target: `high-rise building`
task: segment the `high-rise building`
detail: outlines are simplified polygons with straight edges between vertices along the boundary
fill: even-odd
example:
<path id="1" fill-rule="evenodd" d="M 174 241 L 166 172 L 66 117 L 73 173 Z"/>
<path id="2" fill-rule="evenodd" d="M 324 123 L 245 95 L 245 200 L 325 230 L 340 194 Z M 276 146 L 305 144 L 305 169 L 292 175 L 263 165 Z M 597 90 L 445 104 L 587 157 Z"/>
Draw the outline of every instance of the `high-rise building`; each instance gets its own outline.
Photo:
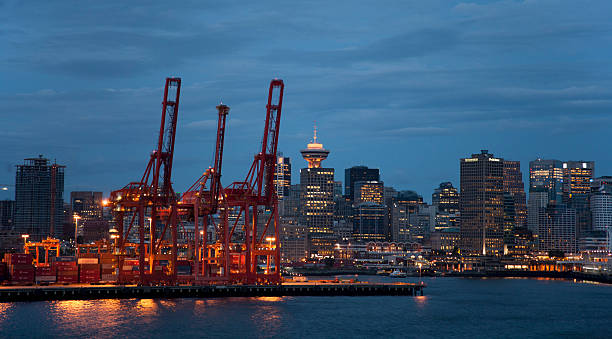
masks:
<path id="1" fill-rule="evenodd" d="M 438 210 L 453 213 L 459 212 L 459 193 L 457 189 L 453 186 L 451 182 L 444 182 L 439 185 L 439 187 L 435 189 L 432 195 L 432 205 L 437 206 Z"/>
<path id="2" fill-rule="evenodd" d="M 576 223 L 576 210 L 568 207 L 563 204 L 550 204 L 547 208 L 540 211 L 539 232 L 538 230 L 539 248 L 542 251 L 561 251 L 567 253 L 575 253 L 577 250 Z"/>
<path id="3" fill-rule="evenodd" d="M 341 181 L 335 181 L 334 184 L 334 198 L 337 199 L 343 196 L 343 185 Z"/>
<path id="4" fill-rule="evenodd" d="M 512 212 L 514 216 L 514 228 L 522 228 L 526 227 L 527 217 L 526 197 L 522 175 L 520 168 L 520 161 L 512 161 L 504 159 L 504 192 L 509 193 L 513 201 L 514 210 Z"/>
<path id="5" fill-rule="evenodd" d="M 277 159 L 276 168 L 274 176 L 274 184 L 276 191 L 277 196 L 281 199 L 289 195 L 289 190 L 291 186 L 291 163 L 289 157 L 284 157 L 281 153 Z"/>
<path id="6" fill-rule="evenodd" d="M 41 154 L 38 158 L 26 158 L 23 165 L 17 165 L 15 196 L 15 210 L 14 231 L 20 234 L 29 234 L 31 240 L 36 241 L 42 240 L 48 236 L 61 237 L 62 233 L 63 211 L 64 171 L 65 166 L 50 163 L 49 159 L 44 158 Z"/>
<path id="7" fill-rule="evenodd" d="M 361 203 L 368 202 L 375 203 L 380 205 L 384 205 L 384 183 L 381 181 L 359 181 L 354 184 L 354 191 L 353 202 L 355 206 Z"/>
<path id="8" fill-rule="evenodd" d="M 460 209 L 461 219 L 460 223 L 461 239 L 461 248 L 463 252 L 476 254 L 497 255 L 503 254 L 503 229 L 504 221 L 503 198 L 503 159 L 495 157 L 486 150 L 482 150 L 480 154 L 472 154 L 472 158 L 465 158 L 460 160 Z"/>
<path id="9" fill-rule="evenodd" d="M 416 227 L 418 210 L 419 206 L 423 204 L 423 198 L 414 191 L 405 190 L 398 193 L 396 198 L 393 200 L 391 210 L 391 235 L 392 241 L 399 242 L 409 242 L 416 238 Z"/>
<path id="10" fill-rule="evenodd" d="M 73 213 L 74 213 L 81 217 L 83 221 L 88 220 L 97 220 L 102 218 L 103 208 L 102 204 L 103 196 L 102 192 L 82 191 L 74 191 L 70 193 L 70 200 Z"/>
<path id="11" fill-rule="evenodd" d="M 2 200 L 0 203 L 0 230 L 10 230 L 13 225 L 15 205 L 15 201 L 11 200 Z"/>
<path id="12" fill-rule="evenodd" d="M 563 163 L 563 201 L 567 206 L 576 210 L 577 236 L 580 237 L 585 236 L 592 230 L 591 215 L 589 199 L 591 188 L 591 182 L 594 176 L 594 171 L 595 165 L 593 161 L 568 161 Z"/>
<path id="13" fill-rule="evenodd" d="M 608 176 L 598 178 L 594 179 L 591 185 L 592 191 L 590 198 L 590 204 L 592 216 L 592 225 L 593 231 L 607 232 L 608 230 L 612 228 L 612 177 Z"/>
<path id="14" fill-rule="evenodd" d="M 78 223 L 75 219 L 72 220 L 78 224 L 73 226 L 78 226 L 78 235 L 83 236 L 83 241 L 92 241 L 99 240 L 107 236 L 108 236 L 108 223 L 102 219 L 103 214 L 102 197 L 102 192 L 82 191 L 74 191 L 70 193 L 70 201 L 73 213 L 75 215 L 79 217 Z"/>
<path id="15" fill-rule="evenodd" d="M 432 195 L 432 204 L 437 209 L 435 219 L 435 230 L 441 230 L 459 227 L 459 191 L 453 186 L 451 182 L 442 182 Z"/>
<path id="16" fill-rule="evenodd" d="M 545 188 L 549 195 L 548 199 L 550 202 L 561 203 L 562 199 L 563 166 L 562 162 L 558 160 L 551 160 L 537 159 L 529 162 L 530 170 L 530 193 L 534 188 L 541 187 Z"/>
<path id="17" fill-rule="evenodd" d="M 327 158 L 329 151 L 323 148 L 322 144 L 317 142 L 317 131 L 315 127 L 313 142 L 308 144 L 306 149 L 301 151 L 303 157 L 308 163 L 308 168 L 304 168 L 300 170 L 300 183 L 301 187 L 300 208 L 300 224 L 306 227 L 308 231 L 309 243 L 309 252 L 311 256 L 316 255 L 322 257 L 332 255 L 335 242 L 333 229 L 334 221 L 334 168 L 321 168 L 321 162 Z"/>
<path id="18" fill-rule="evenodd" d="M 379 169 L 369 168 L 365 166 L 355 166 L 345 170 L 345 191 L 344 189 L 345 196 L 352 200 L 354 197 L 354 193 L 355 183 L 361 181 L 380 181 Z"/>
<path id="19" fill-rule="evenodd" d="M 545 209 L 548 205 L 549 201 L 549 192 L 545 186 L 537 186 L 530 189 L 528 208 L 528 218 L 527 227 L 533 234 L 537 235 L 539 228 L 539 219 L 540 211 Z"/>
<path id="20" fill-rule="evenodd" d="M 367 242 L 368 241 L 382 241 L 387 240 L 388 231 L 387 230 L 386 216 L 387 210 L 385 206 L 381 204 L 373 202 L 362 202 L 354 207 L 353 226 L 353 237 L 355 240 Z"/>

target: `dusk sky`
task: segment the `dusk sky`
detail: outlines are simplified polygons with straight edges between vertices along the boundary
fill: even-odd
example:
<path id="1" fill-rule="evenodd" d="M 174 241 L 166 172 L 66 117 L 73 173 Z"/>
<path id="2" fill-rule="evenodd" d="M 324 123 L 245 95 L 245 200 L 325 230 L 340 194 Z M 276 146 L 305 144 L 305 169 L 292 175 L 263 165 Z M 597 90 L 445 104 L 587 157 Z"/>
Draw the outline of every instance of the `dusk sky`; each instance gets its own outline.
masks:
<path id="1" fill-rule="evenodd" d="M 198 1 L 162 2 L 108 1 L 0 1 L 0 98 L 3 104 L 0 127 L 0 184 L 15 185 L 15 165 L 41 154 L 66 166 L 65 200 L 73 190 L 99 190 L 107 193 L 141 177 L 156 141 L 161 113 L 162 87 L 167 75 L 183 78 L 173 173 L 175 191 L 184 192 L 212 162 L 216 125 L 216 106 L 220 100 L 231 107 L 227 126 L 223 185 L 243 179 L 261 142 L 268 85 L 273 77 L 283 78 L 285 87 L 279 148 L 293 163 L 294 183 L 299 183 L 299 169 L 306 165 L 299 152 L 311 138 L 314 120 L 319 128 L 319 140 L 331 153 L 323 166 L 336 168 L 336 180 L 344 181 L 344 169 L 358 164 L 379 168 L 385 185 L 418 191 L 429 202 L 433 189 L 445 180 L 459 187 L 459 159 L 486 149 L 500 157 L 521 161 L 524 176 L 528 171 L 528 162 L 539 157 L 563 160 L 595 160 L 595 176 L 612 175 L 612 159 L 609 154 L 612 119 L 612 1 L 373 1 L 369 2 L 301 1 L 225 1 L 215 4 Z M 0 199 L 14 199 L 14 188 L 0 193 Z"/>

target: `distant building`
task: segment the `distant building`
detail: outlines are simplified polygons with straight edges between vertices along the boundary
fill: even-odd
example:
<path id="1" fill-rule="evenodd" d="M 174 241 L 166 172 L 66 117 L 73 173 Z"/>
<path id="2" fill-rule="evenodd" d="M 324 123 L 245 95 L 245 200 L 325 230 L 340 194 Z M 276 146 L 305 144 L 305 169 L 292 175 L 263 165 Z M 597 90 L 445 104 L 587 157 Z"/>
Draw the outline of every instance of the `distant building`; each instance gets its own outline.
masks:
<path id="1" fill-rule="evenodd" d="M 441 230 L 449 228 L 459 228 L 459 219 L 460 215 L 459 210 L 459 191 L 453 186 L 451 182 L 442 182 L 432 195 L 432 205 L 436 207 L 437 211 L 435 223 L 435 230 Z"/>
<path id="2" fill-rule="evenodd" d="M 458 228 L 450 228 L 442 230 L 431 233 L 430 241 L 432 250 L 442 251 L 447 253 L 451 253 L 459 248 L 460 238 L 460 233 Z"/>
<path id="3" fill-rule="evenodd" d="M 96 241 L 105 239 L 109 239 L 109 225 L 108 221 L 99 219 L 97 220 L 93 219 L 91 220 L 84 220 L 82 228 L 82 239 L 83 243 L 88 243 Z"/>
<path id="4" fill-rule="evenodd" d="M 591 216 L 589 198 L 591 191 L 591 182 L 593 181 L 595 165 L 593 161 L 568 161 L 563 163 L 563 203 L 576 210 L 577 237 L 581 237 L 587 235 L 592 229 Z"/>
<path id="5" fill-rule="evenodd" d="M 79 230 L 78 231 L 79 235 L 84 235 L 83 232 L 84 226 L 87 221 L 98 221 L 102 220 L 103 215 L 102 196 L 102 192 L 82 191 L 74 191 L 70 193 L 70 201 L 73 214 L 81 218 L 78 221 Z M 91 225 L 97 225 L 96 223 Z"/>
<path id="6" fill-rule="evenodd" d="M 0 230 L 10 230 L 13 226 L 15 206 L 15 200 L 2 200 L 0 203 Z"/>
<path id="7" fill-rule="evenodd" d="M 344 192 L 346 197 L 348 197 L 352 201 L 354 197 L 354 188 L 356 182 L 365 181 L 379 181 L 380 179 L 379 169 L 369 168 L 365 166 L 356 166 L 349 168 L 345 169 L 345 188 Z"/>
<path id="8" fill-rule="evenodd" d="M 473 154 L 471 158 L 465 158 L 460 160 L 460 178 L 461 182 L 460 189 L 460 207 L 461 221 L 460 225 L 461 237 L 461 251 L 467 253 L 490 255 L 503 255 L 503 226 L 504 222 L 503 199 L 503 159 L 495 157 L 486 150 L 482 150 L 480 154 Z"/>
<path id="9" fill-rule="evenodd" d="M 387 232 L 386 214 L 387 210 L 384 205 L 374 202 L 362 202 L 354 207 L 353 226 L 353 238 L 356 240 L 365 242 L 370 241 L 382 241 L 387 240 Z"/>
<path id="10" fill-rule="evenodd" d="M 360 203 L 369 202 L 384 205 L 384 183 L 381 181 L 359 181 L 354 183 L 354 193 L 353 202 L 355 206 L 359 205 Z"/>
<path id="11" fill-rule="evenodd" d="M 528 217 L 527 228 L 534 234 L 538 234 L 539 226 L 539 219 L 540 211 L 545 209 L 548 205 L 549 201 L 549 192 L 545 186 L 537 186 L 531 188 L 529 196 L 528 213 Z"/>
<path id="12" fill-rule="evenodd" d="M 391 228 L 392 241 L 397 242 L 412 242 L 417 235 L 416 229 L 417 225 L 419 206 L 423 204 L 423 198 L 414 191 L 405 190 L 398 193 L 396 198 L 393 200 L 391 210 Z"/>
<path id="13" fill-rule="evenodd" d="M 592 190 L 590 198 L 590 207 L 592 215 L 592 225 L 593 231 L 606 231 L 610 228 L 612 228 L 612 177 L 601 177 L 594 180 L 591 186 Z"/>
<path id="14" fill-rule="evenodd" d="M 558 160 L 551 160 L 538 159 L 529 162 L 530 170 L 530 193 L 534 188 L 543 187 L 549 194 L 548 201 L 554 201 L 557 203 L 562 203 L 562 192 L 563 170 L 563 163 Z"/>
<path id="15" fill-rule="evenodd" d="M 50 236 L 61 237 L 62 233 L 63 211 L 64 171 L 65 166 L 50 163 L 48 159 L 42 157 L 42 155 L 37 158 L 26 158 L 23 165 L 17 165 L 15 197 L 15 208 L 14 231 L 19 234 L 29 234 L 32 241 L 38 241 Z"/>
<path id="16" fill-rule="evenodd" d="M 540 211 L 539 232 L 538 230 L 539 250 L 544 251 L 562 251 L 566 253 L 576 253 L 577 249 L 576 224 L 576 210 L 568 207 L 562 204 L 550 204 L 546 209 Z"/>
<path id="17" fill-rule="evenodd" d="M 513 228 L 522 228 L 526 227 L 527 219 L 526 195 L 520 167 L 520 161 L 512 161 L 504 159 L 504 192 L 509 193 L 513 201 L 514 224 Z"/>
<path id="18" fill-rule="evenodd" d="M 281 199 L 289 195 L 289 190 L 291 186 L 291 162 L 289 157 L 283 157 L 282 154 L 277 157 L 276 170 L 274 174 L 274 183 L 276 191 L 277 196 Z"/>
<path id="19" fill-rule="evenodd" d="M 444 182 L 439 185 L 439 187 L 435 189 L 432 195 L 432 205 L 437 206 L 438 210 L 447 212 L 451 213 L 455 213 L 459 212 L 459 193 L 457 189 L 453 186 L 451 182 Z"/>
<path id="20" fill-rule="evenodd" d="M 286 263 L 302 261 L 304 259 L 308 257 L 308 231 L 306 227 L 299 225 L 298 218 L 292 217 L 281 218 L 281 220 L 279 232 L 281 240 L 281 258 L 282 262 Z"/>
<path id="21" fill-rule="evenodd" d="M 300 183 L 301 187 L 300 208 L 300 216 L 299 224 L 304 226 L 308 229 L 309 245 L 309 254 L 321 257 L 333 255 L 333 248 L 335 241 L 333 229 L 334 221 L 334 168 L 321 168 L 321 162 L 327 158 L 329 151 L 323 148 L 322 144 L 317 142 L 317 132 L 315 127 L 313 142 L 308 144 L 306 149 L 301 151 L 303 157 L 308 163 L 308 168 L 304 168 L 300 170 Z"/>

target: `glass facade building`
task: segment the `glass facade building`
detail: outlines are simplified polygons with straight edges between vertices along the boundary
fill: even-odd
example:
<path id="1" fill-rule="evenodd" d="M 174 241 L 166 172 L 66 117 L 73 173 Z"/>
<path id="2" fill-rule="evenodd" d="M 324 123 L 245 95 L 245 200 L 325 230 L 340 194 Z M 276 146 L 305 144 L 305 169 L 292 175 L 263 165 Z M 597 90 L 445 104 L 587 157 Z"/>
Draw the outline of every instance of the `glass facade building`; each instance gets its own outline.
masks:
<path id="1" fill-rule="evenodd" d="M 473 154 L 471 158 L 460 159 L 460 208 L 461 220 L 460 224 L 461 240 L 461 250 L 466 253 L 489 255 L 503 255 L 503 237 L 504 215 L 503 192 L 503 159 L 495 157 L 486 150 L 482 150 L 480 154 Z"/>
<path id="2" fill-rule="evenodd" d="M 29 158 L 25 160 L 23 165 L 17 165 L 15 195 L 15 208 L 14 231 L 20 234 L 30 234 L 30 241 L 39 241 L 49 236 L 61 238 L 63 219 L 64 166 L 53 164 L 41 155 L 37 158 Z"/>

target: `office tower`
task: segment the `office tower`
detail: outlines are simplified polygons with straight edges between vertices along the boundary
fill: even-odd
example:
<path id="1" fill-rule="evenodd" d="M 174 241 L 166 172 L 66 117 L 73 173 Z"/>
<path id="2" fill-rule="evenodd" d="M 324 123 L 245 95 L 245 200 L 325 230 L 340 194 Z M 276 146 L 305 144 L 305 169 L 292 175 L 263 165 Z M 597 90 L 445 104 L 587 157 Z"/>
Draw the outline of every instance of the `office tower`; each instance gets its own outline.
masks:
<path id="1" fill-rule="evenodd" d="M 387 224 L 387 228 L 388 232 L 387 237 L 389 240 L 393 240 L 393 222 L 392 215 L 393 203 L 396 199 L 398 195 L 398 191 L 391 187 L 384 187 L 384 204 L 387 209 L 386 216 Z"/>
<path id="2" fill-rule="evenodd" d="M 387 210 L 384 205 L 373 202 L 362 202 L 354 207 L 353 226 L 353 238 L 358 241 L 383 241 L 387 239 L 388 230 L 387 232 L 386 214 Z"/>
<path id="3" fill-rule="evenodd" d="M 308 254 L 308 231 L 306 227 L 299 224 L 298 218 L 290 217 L 281 218 L 279 233 L 281 240 L 281 261 L 284 263 L 296 262 L 304 260 Z"/>
<path id="4" fill-rule="evenodd" d="M 391 232 L 392 236 L 392 241 L 399 242 L 410 242 L 415 236 L 415 227 L 418 210 L 419 205 L 423 204 L 423 198 L 415 192 L 407 190 L 405 191 L 400 191 L 397 196 L 393 201 L 391 209 L 391 216 L 392 220 L 391 224 L 392 228 Z"/>
<path id="5" fill-rule="evenodd" d="M 591 184 L 592 192 L 590 198 L 590 204 L 592 216 L 592 225 L 593 231 L 606 232 L 612 227 L 612 177 L 608 176 L 604 176 L 593 180 Z"/>
<path id="6" fill-rule="evenodd" d="M 353 237 L 359 241 L 375 241 L 386 240 L 388 236 L 388 228 L 387 209 L 384 203 L 384 183 L 380 181 L 358 181 L 353 183 Z"/>
<path id="7" fill-rule="evenodd" d="M 334 220 L 334 168 L 321 168 L 321 162 L 327 158 L 329 151 L 323 148 L 322 144 L 317 142 L 317 131 L 315 127 L 313 142 L 308 144 L 306 149 L 302 150 L 301 154 L 308 163 L 308 168 L 304 168 L 300 170 L 300 183 L 301 187 L 300 208 L 301 217 L 300 224 L 306 227 L 308 231 L 309 241 L 309 252 L 311 256 L 315 255 L 321 257 L 332 255 L 335 242 L 333 230 Z"/>
<path id="8" fill-rule="evenodd" d="M 568 161 L 563 163 L 563 201 L 568 207 L 576 210 L 577 236 L 582 237 L 592 230 L 589 197 L 591 190 L 591 182 L 593 178 L 595 164 L 591 161 Z"/>
<path id="9" fill-rule="evenodd" d="M 416 222 L 413 226 L 414 226 L 414 230 L 411 232 L 412 240 L 422 244 L 429 239 L 431 233 L 435 230 L 436 214 L 437 210 L 436 206 L 424 203 L 419 205 L 417 209 Z"/>
<path id="10" fill-rule="evenodd" d="M 335 181 L 334 184 L 334 198 L 337 199 L 343 196 L 343 185 L 341 181 Z"/>
<path id="11" fill-rule="evenodd" d="M 354 191 L 353 202 L 356 207 L 359 203 L 368 202 L 384 205 L 384 183 L 381 181 L 359 181 L 354 183 Z"/>
<path id="12" fill-rule="evenodd" d="M 513 234 L 513 230 L 520 228 L 516 226 L 516 210 L 515 203 L 513 195 L 508 192 L 504 192 L 503 195 L 504 224 L 503 228 L 504 232 L 504 244 L 508 244 L 512 240 Z"/>
<path id="13" fill-rule="evenodd" d="M 450 228 L 454 228 L 459 226 L 459 194 L 457 189 L 453 186 L 451 182 L 442 182 L 432 195 L 432 205 L 436 207 L 437 211 L 435 223 L 436 224 L 435 229 L 439 231 Z"/>
<path id="14" fill-rule="evenodd" d="M 2 200 L 0 203 L 0 230 L 10 230 L 13 225 L 15 205 L 15 201 L 11 200 Z"/>
<path id="15" fill-rule="evenodd" d="M 563 163 L 558 160 L 549 160 L 537 159 L 529 162 L 530 170 L 530 192 L 537 187 L 543 187 L 549 194 L 548 200 L 551 202 L 560 203 L 562 202 L 562 192 L 563 170 Z"/>
<path id="16" fill-rule="evenodd" d="M 32 241 L 39 241 L 49 236 L 60 237 L 62 233 L 64 177 L 64 166 L 56 164 L 50 164 L 49 160 L 41 155 L 37 158 L 26 158 L 23 165 L 17 165 L 15 197 L 15 211 L 14 230 L 19 234 L 29 234 Z"/>
<path id="17" fill-rule="evenodd" d="M 521 228 L 526 227 L 527 217 L 526 197 L 522 175 L 520 168 L 520 161 L 516 161 L 504 160 L 504 192 L 509 193 L 513 201 L 514 211 L 511 212 L 514 216 L 514 228 Z"/>
<path id="18" fill-rule="evenodd" d="M 432 205 L 437 206 L 438 210 L 453 213 L 459 212 L 459 194 L 457 189 L 453 187 L 452 182 L 444 182 L 439 185 L 439 187 L 435 189 L 432 195 Z"/>
<path id="19" fill-rule="evenodd" d="M 289 190 L 291 186 L 291 163 L 289 157 L 284 157 L 281 152 L 277 159 L 276 168 L 274 176 L 274 184 L 278 198 L 282 199 L 288 195 L 289 195 Z"/>
<path id="20" fill-rule="evenodd" d="M 460 209 L 461 219 L 460 223 L 461 241 L 461 248 L 463 252 L 468 253 L 488 255 L 501 255 L 503 251 L 503 225 L 504 221 L 503 200 L 503 159 L 495 157 L 486 150 L 482 150 L 480 154 L 472 154 L 471 158 L 460 159 Z"/>
<path id="21" fill-rule="evenodd" d="M 529 197 L 528 210 L 528 218 L 527 227 L 533 234 L 537 234 L 539 229 L 539 219 L 540 211 L 544 209 L 548 206 L 549 200 L 549 191 L 543 186 L 538 186 L 531 189 Z"/>
<path id="22" fill-rule="evenodd" d="M 345 188 L 344 192 L 346 197 L 347 197 L 352 201 L 354 197 L 354 186 L 356 182 L 363 181 L 380 181 L 379 169 L 375 169 L 364 166 L 355 166 L 345 170 Z"/>
<path id="23" fill-rule="evenodd" d="M 565 253 L 575 253 L 577 249 L 576 226 L 576 210 L 568 207 L 563 204 L 551 204 L 545 209 L 540 211 L 539 232 L 538 230 L 539 248 L 542 251 L 561 251 Z"/>
<path id="24" fill-rule="evenodd" d="M 103 209 L 102 202 L 102 192 L 82 191 L 74 191 L 70 193 L 70 200 L 72 208 L 73 213 L 78 215 L 82 221 L 89 220 L 98 220 L 102 218 Z"/>
<path id="25" fill-rule="evenodd" d="M 301 184 L 294 184 L 289 187 L 288 195 L 279 201 L 279 213 L 280 217 L 293 217 L 298 218 L 300 214 Z"/>

